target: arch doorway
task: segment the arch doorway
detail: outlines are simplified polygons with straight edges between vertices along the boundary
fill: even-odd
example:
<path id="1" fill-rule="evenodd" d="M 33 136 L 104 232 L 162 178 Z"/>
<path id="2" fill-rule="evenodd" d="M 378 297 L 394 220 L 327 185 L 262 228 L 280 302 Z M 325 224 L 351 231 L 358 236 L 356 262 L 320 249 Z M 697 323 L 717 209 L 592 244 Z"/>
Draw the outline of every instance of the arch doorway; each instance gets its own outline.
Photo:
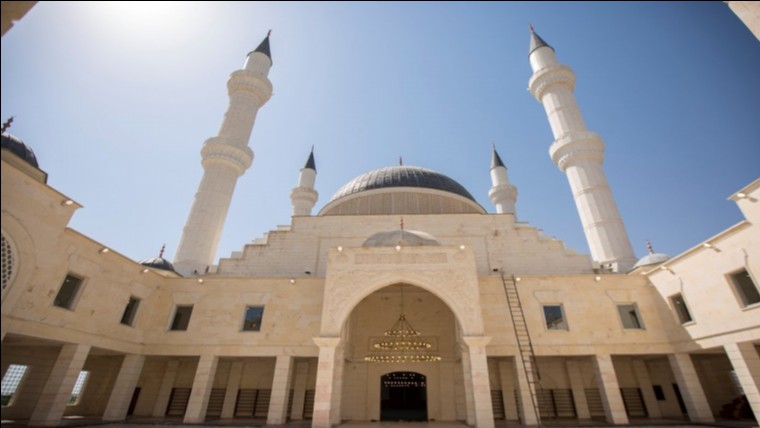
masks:
<path id="1" fill-rule="evenodd" d="M 415 372 L 393 372 L 381 376 L 381 413 L 380 411 L 381 421 L 427 421 L 428 417 L 427 406 L 427 389 L 426 376 Z"/>

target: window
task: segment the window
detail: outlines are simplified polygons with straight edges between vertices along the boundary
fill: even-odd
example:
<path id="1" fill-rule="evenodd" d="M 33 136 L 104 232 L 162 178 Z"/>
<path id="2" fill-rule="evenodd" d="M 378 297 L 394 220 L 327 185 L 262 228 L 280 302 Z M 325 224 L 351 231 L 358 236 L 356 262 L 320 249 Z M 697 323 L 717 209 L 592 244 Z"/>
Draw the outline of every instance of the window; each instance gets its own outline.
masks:
<path id="1" fill-rule="evenodd" d="M 121 319 L 120 323 L 129 326 L 133 325 L 134 318 L 140 302 L 140 299 L 131 296 L 128 303 L 126 306 Z"/>
<path id="2" fill-rule="evenodd" d="M 684 324 L 693 321 L 688 308 L 682 295 L 680 293 L 670 297 L 672 304 L 681 324 Z"/>
<path id="3" fill-rule="evenodd" d="M 83 371 L 80 371 L 79 375 L 76 381 L 73 389 L 71 393 L 70 399 L 67 404 L 69 406 L 74 406 L 78 405 L 84 388 L 89 376 L 89 371 Z"/>
<path id="4" fill-rule="evenodd" d="M 568 330 L 568 328 L 563 312 L 561 305 L 544 305 L 543 308 L 546 325 L 547 330 Z"/>
<path id="5" fill-rule="evenodd" d="M 170 330 L 177 331 L 183 331 L 187 330 L 189 322 L 193 309 L 193 305 L 189 305 L 185 306 L 177 306 L 175 311 L 174 318 L 172 322 Z"/>
<path id="6" fill-rule="evenodd" d="M 247 306 L 245 312 L 243 327 L 243 331 L 260 331 L 263 315 L 264 307 Z"/>
<path id="7" fill-rule="evenodd" d="M 639 314 L 637 308 L 635 304 L 621 304 L 617 306 L 623 325 L 624 329 L 643 329 L 643 323 Z"/>
<path id="8" fill-rule="evenodd" d="M 760 303 L 760 293 L 757 287 L 749 273 L 745 268 L 739 271 L 731 274 L 729 276 L 741 301 L 745 307 L 753 304 Z"/>
<path id="9" fill-rule="evenodd" d="M 83 279 L 68 273 L 55 298 L 54 303 L 55 306 L 67 309 L 72 309 L 79 291 L 82 285 Z"/>
<path id="10" fill-rule="evenodd" d="M 22 380 L 28 369 L 26 365 L 11 364 L 8 368 L 2 379 L 1 390 L 1 403 L 3 407 L 12 405 L 15 397 L 16 392 L 17 392 Z"/>
<path id="11" fill-rule="evenodd" d="M 661 401 L 665 401 L 666 399 L 665 398 L 664 391 L 661 385 L 652 385 L 654 393 L 656 400 Z"/>

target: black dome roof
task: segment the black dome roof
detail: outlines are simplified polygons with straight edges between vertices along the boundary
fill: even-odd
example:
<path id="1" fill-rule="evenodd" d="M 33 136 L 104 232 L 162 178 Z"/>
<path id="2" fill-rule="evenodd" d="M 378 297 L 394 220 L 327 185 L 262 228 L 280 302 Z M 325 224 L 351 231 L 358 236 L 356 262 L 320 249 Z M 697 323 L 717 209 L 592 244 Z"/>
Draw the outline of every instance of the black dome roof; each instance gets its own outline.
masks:
<path id="1" fill-rule="evenodd" d="M 339 189 L 331 198 L 331 202 L 350 195 L 365 191 L 377 189 L 399 187 L 414 187 L 445 191 L 456 194 L 476 202 L 470 193 L 459 183 L 447 176 L 429 169 L 413 166 L 394 166 L 377 169 L 358 176 Z"/>
<path id="2" fill-rule="evenodd" d="M 2 133 L 1 138 L 2 148 L 10 151 L 34 167 L 39 169 L 39 164 L 33 151 L 19 138 L 7 133 Z"/>
<path id="3" fill-rule="evenodd" d="M 174 272 L 176 272 L 172 264 L 167 260 L 162 257 L 151 257 L 153 258 L 148 258 L 141 261 L 140 264 L 147 267 L 163 270 Z"/>

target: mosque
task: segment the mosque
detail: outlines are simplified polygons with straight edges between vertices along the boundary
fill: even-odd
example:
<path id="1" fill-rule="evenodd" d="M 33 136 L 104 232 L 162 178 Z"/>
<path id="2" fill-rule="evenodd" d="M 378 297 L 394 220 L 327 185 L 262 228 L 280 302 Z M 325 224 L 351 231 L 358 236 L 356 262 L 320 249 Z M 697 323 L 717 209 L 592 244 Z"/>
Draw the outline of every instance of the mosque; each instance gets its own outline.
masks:
<path id="1" fill-rule="evenodd" d="M 550 149 L 551 159 L 568 178 L 591 254 L 579 254 L 515 217 L 516 188 L 510 183 L 507 168 L 494 147 L 490 168 L 492 213 L 477 203 L 468 190 L 445 174 L 417 166 L 389 166 L 362 174 L 341 187 L 315 214 L 317 163 L 311 152 L 291 193 L 293 220 L 225 258 L 213 260 L 237 180 L 252 164 L 249 141 L 256 115 L 272 95 L 270 37 L 266 37 L 228 81 L 229 104 L 218 135 L 205 141 L 201 149 L 203 176 L 172 263 L 161 256 L 136 262 L 66 226 L 80 204 L 47 184 L 47 177 L 26 143 L 2 130 L 2 419 L 32 426 L 59 426 L 74 417 L 100 421 L 149 420 L 197 424 L 225 420 L 255 420 L 272 425 L 308 419 L 314 428 L 328 428 L 349 421 L 456 421 L 481 428 L 518 421 L 522 424 L 598 420 L 617 425 L 667 419 L 707 424 L 722 418 L 752 418 L 760 413 L 760 178 L 730 196 L 746 219 L 673 257 L 653 252 L 637 261 L 602 167 L 605 147 L 599 135 L 587 129 L 573 94 L 575 73 L 557 60 L 555 49 L 531 31 L 529 51 L 531 93 L 544 106 L 555 140 Z"/>

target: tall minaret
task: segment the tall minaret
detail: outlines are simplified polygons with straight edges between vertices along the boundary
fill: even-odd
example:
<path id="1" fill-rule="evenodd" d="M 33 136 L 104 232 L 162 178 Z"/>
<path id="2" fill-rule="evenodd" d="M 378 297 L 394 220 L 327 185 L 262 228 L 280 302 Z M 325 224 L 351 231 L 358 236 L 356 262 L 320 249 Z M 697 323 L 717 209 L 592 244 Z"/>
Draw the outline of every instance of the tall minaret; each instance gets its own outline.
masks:
<path id="1" fill-rule="evenodd" d="M 269 40 L 269 33 L 256 49 L 248 54 L 243 68 L 232 73 L 227 84 L 230 101 L 217 136 L 206 140 L 201 151 L 204 174 L 198 189 L 179 244 L 174 263 L 175 269 L 183 275 L 204 272 L 213 262 L 237 179 L 249 168 L 253 161 L 254 155 L 248 144 L 258 110 L 269 100 L 272 94 L 272 85 L 267 76 L 272 64 Z"/>
<path id="2" fill-rule="evenodd" d="M 508 178 L 507 169 L 496 150 L 494 144 L 490 171 L 492 186 L 489 192 L 489 198 L 494 205 L 497 213 L 515 214 L 515 205 L 518 192 L 515 186 L 511 185 Z"/>
<path id="3" fill-rule="evenodd" d="M 311 211 L 318 199 L 318 192 L 314 189 L 317 171 L 315 165 L 313 147 L 305 165 L 301 170 L 299 176 L 298 186 L 292 189 L 291 194 L 291 199 L 293 207 L 293 216 L 311 216 Z"/>
<path id="4" fill-rule="evenodd" d="M 553 48 L 536 34 L 531 27 L 531 38 L 529 58 L 533 74 L 529 83 L 529 89 L 535 98 L 543 104 L 555 139 L 549 150 L 553 162 L 567 175 L 590 249 L 594 261 L 617 272 L 625 272 L 633 266 L 636 259 L 622 220 L 602 168 L 604 145 L 600 137 L 595 133 L 588 131 L 573 94 L 575 75 L 567 66 L 558 64 Z"/>

